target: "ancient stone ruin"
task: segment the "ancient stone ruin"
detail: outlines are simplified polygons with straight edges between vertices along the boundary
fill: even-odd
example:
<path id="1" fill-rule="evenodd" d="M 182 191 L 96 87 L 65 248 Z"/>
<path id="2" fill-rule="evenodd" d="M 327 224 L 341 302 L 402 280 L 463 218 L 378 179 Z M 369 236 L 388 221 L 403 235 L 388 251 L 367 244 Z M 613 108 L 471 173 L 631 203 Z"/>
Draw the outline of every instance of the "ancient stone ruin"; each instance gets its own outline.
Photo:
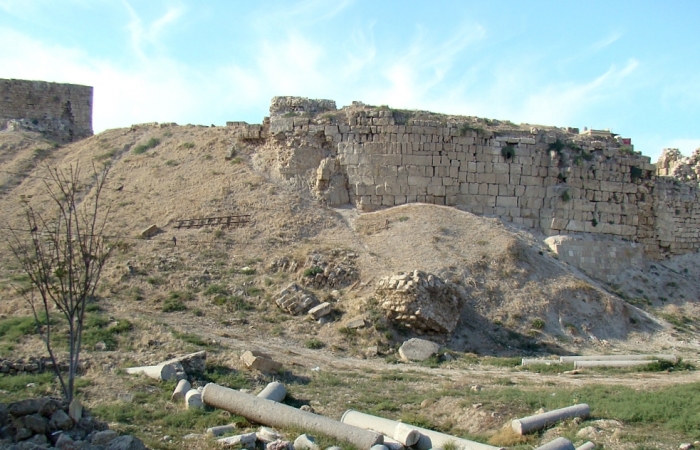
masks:
<path id="1" fill-rule="evenodd" d="M 54 140 L 61 142 L 69 142 L 93 135 L 92 119 L 93 87 L 86 86 L 35 81 L 8 79 L 0 79 L 0 129 L 20 130 L 21 129 L 39 132 Z"/>
<path id="2" fill-rule="evenodd" d="M 634 151 L 630 140 L 607 131 L 525 125 L 502 121 L 369 106 L 360 102 L 338 109 L 333 101 L 290 97 L 274 97 L 270 109 L 270 116 L 259 126 L 234 121 L 228 124 L 241 142 L 262 143 L 277 153 L 276 175 L 291 182 L 301 181 L 300 186 L 310 185 L 319 200 L 330 205 L 352 204 L 364 212 L 417 201 L 451 206 L 476 214 L 495 217 L 540 231 L 547 235 L 589 234 L 604 239 L 639 243 L 646 257 L 655 259 L 697 251 L 700 247 L 700 194 L 697 181 L 698 154 L 686 160 L 669 151 L 661 158 L 658 172 L 648 157 Z"/>

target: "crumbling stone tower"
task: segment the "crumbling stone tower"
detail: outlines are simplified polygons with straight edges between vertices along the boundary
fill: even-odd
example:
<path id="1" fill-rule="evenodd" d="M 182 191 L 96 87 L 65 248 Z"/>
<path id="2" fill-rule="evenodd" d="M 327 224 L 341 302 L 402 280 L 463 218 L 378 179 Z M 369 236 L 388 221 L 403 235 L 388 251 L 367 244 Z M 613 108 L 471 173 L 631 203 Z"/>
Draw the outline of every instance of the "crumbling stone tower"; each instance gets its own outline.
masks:
<path id="1" fill-rule="evenodd" d="M 93 88 L 88 86 L 47 82 L 9 79 L 0 79 L 0 130 L 7 128 L 16 130 L 23 129 L 40 132 L 52 139 L 62 142 L 69 142 L 93 135 L 92 120 Z"/>

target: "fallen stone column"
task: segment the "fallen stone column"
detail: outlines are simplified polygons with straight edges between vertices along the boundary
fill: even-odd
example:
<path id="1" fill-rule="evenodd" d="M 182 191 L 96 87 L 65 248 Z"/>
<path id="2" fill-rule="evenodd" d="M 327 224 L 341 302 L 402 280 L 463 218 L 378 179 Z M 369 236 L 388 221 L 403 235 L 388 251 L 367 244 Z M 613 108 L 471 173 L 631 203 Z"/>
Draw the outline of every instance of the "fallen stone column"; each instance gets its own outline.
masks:
<path id="1" fill-rule="evenodd" d="M 461 450 L 502 450 L 501 448 L 466 440 L 445 434 L 392 420 L 371 415 L 352 410 L 347 410 L 341 418 L 341 422 L 357 427 L 375 431 L 390 436 L 395 432 L 397 425 L 400 424 L 420 432 L 420 438 L 413 446 L 414 449 L 421 450 L 429 450 L 435 448 L 442 448 L 445 444 L 454 443 Z"/>
<path id="2" fill-rule="evenodd" d="M 590 413 L 590 407 L 586 404 L 580 404 L 523 418 L 513 420 L 511 424 L 513 431 L 522 435 L 544 428 L 559 421 L 574 417 L 579 417 L 586 418 Z"/>
<path id="3" fill-rule="evenodd" d="M 277 382 L 270 382 L 257 396 L 258 398 L 262 398 L 277 402 L 282 402 L 286 396 L 286 388 L 283 383 Z"/>
<path id="4" fill-rule="evenodd" d="M 202 395 L 204 403 L 242 416 L 251 421 L 279 428 L 294 427 L 307 431 L 321 433 L 350 443 L 361 449 L 367 449 L 378 443 L 383 443 L 383 435 L 352 426 L 321 416 L 266 399 L 257 397 L 211 383 L 205 386 Z"/>
<path id="5" fill-rule="evenodd" d="M 678 360 L 677 356 L 670 354 L 648 354 L 646 355 L 604 355 L 582 356 L 561 356 L 559 360 L 563 363 L 568 363 L 578 361 L 622 361 L 655 360 L 664 360 L 676 364 Z"/>
<path id="6" fill-rule="evenodd" d="M 188 380 L 184 379 L 180 379 L 171 397 L 171 400 L 184 400 L 187 393 L 191 388 L 191 385 Z"/>
<path id="7" fill-rule="evenodd" d="M 533 358 L 522 358 L 522 360 L 521 365 L 526 366 L 526 365 L 543 364 L 560 364 L 563 362 L 560 360 L 543 359 Z"/>
<path id="8" fill-rule="evenodd" d="M 149 377 L 157 380 L 166 381 L 171 379 L 180 377 L 184 375 L 184 369 L 180 363 L 164 363 L 154 366 L 146 366 L 127 368 L 126 371 L 127 374 L 144 374 Z"/>
<path id="9" fill-rule="evenodd" d="M 596 367 L 629 367 L 642 366 L 658 362 L 658 360 L 608 360 L 604 361 L 592 360 L 585 361 L 574 361 L 574 368 L 576 369 Z"/>
<path id="10" fill-rule="evenodd" d="M 197 389 L 192 389 L 187 392 L 185 396 L 185 400 L 186 408 L 189 409 L 198 408 L 202 408 L 203 406 L 200 390 L 199 392 Z"/>
<path id="11" fill-rule="evenodd" d="M 416 444 L 420 438 L 420 434 L 418 431 L 403 423 L 398 423 L 394 429 L 393 435 L 391 437 L 398 442 L 406 446 L 412 446 Z"/>
<path id="12" fill-rule="evenodd" d="M 536 448 L 535 450 L 576 450 L 572 442 L 565 438 L 560 437 L 548 443 Z"/>
<path id="13" fill-rule="evenodd" d="M 576 448 L 576 450 L 595 450 L 596 446 L 595 444 L 589 441 Z"/>

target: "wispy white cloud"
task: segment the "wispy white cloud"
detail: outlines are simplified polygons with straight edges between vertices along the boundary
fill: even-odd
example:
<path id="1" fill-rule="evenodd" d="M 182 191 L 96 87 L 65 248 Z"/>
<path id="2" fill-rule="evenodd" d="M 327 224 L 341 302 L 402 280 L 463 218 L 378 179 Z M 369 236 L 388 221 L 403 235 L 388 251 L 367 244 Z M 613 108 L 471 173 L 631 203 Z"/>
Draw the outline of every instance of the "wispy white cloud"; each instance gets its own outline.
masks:
<path id="1" fill-rule="evenodd" d="M 615 31 L 606 36 L 600 40 L 594 43 L 590 47 L 591 52 L 598 52 L 603 49 L 611 45 L 620 39 L 623 35 L 622 31 Z"/>
<path id="2" fill-rule="evenodd" d="M 320 23 L 331 19 L 344 11 L 353 4 L 356 0 L 303 0 L 298 2 L 284 2 L 272 8 L 266 4 L 260 14 L 256 15 L 254 22 L 255 27 L 262 31 L 267 32 L 273 31 L 280 27 L 286 27 L 289 23 L 293 23 L 299 28 Z"/>
<path id="3" fill-rule="evenodd" d="M 149 45 L 155 49 L 158 53 L 162 53 L 166 48 L 162 40 L 168 29 L 173 25 L 183 16 L 185 9 L 182 5 L 169 6 L 161 16 L 149 23 L 145 23 L 141 16 L 137 12 L 126 0 L 123 0 L 123 5 L 128 12 L 131 19 L 127 26 L 130 34 L 132 47 L 136 54 L 142 59 L 146 59 L 146 46 Z"/>

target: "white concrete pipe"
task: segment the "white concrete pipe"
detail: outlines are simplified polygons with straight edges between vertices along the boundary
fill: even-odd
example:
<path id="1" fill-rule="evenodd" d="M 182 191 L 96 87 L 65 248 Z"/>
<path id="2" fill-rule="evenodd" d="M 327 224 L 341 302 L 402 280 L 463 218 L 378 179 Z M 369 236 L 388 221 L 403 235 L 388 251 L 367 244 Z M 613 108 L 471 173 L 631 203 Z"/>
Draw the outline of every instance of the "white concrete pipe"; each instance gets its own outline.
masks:
<path id="1" fill-rule="evenodd" d="M 596 446 L 595 444 L 589 441 L 576 448 L 576 450 L 595 450 Z"/>
<path id="2" fill-rule="evenodd" d="M 420 433 L 420 438 L 413 448 L 419 450 L 427 450 L 441 448 L 446 444 L 453 443 L 461 450 L 504 450 L 500 448 L 459 438 L 442 433 L 407 424 L 402 424 Z M 352 410 L 347 410 L 341 418 L 341 422 L 361 428 L 376 431 L 391 436 L 400 422 L 371 415 Z"/>
<path id="3" fill-rule="evenodd" d="M 519 419 L 512 420 L 511 424 L 513 431 L 521 435 L 542 429 L 559 421 L 574 417 L 580 417 L 584 418 L 589 416 L 590 412 L 590 407 L 586 404 L 579 404 L 571 406 Z"/>
<path id="4" fill-rule="evenodd" d="M 576 450 L 572 442 L 565 438 L 560 437 L 548 443 L 536 448 L 535 450 Z"/>
<path id="5" fill-rule="evenodd" d="M 597 367 L 631 367 L 648 365 L 652 363 L 658 362 L 658 360 L 625 360 L 621 361 L 617 360 L 608 360 L 604 361 L 592 360 L 588 360 L 584 361 L 574 361 L 574 368 L 577 369 Z"/>
<path id="6" fill-rule="evenodd" d="M 664 360 L 676 364 L 678 360 L 677 356 L 670 354 L 650 354 L 646 355 L 604 355 L 582 356 L 560 356 L 560 362 L 567 363 L 578 361 L 627 361 L 650 360 L 652 359 L 657 360 Z"/>
<path id="7" fill-rule="evenodd" d="M 254 422 L 278 428 L 295 427 L 310 433 L 317 432 L 352 444 L 361 449 L 368 449 L 374 445 L 383 443 L 383 436 L 377 433 L 345 424 L 329 418 L 297 409 L 293 407 L 220 386 L 210 382 L 205 387 L 202 393 L 202 398 L 205 404 L 232 412 Z"/>
<path id="8" fill-rule="evenodd" d="M 149 377 L 157 380 L 166 381 L 175 378 L 177 378 L 184 374 L 184 369 L 180 363 L 165 363 L 153 366 L 146 366 L 127 368 L 126 371 L 127 374 L 144 374 Z"/>
<path id="9" fill-rule="evenodd" d="M 274 381 L 268 384 L 256 397 L 267 399 L 277 402 L 282 402 L 286 396 L 286 387 L 282 383 Z"/>
<path id="10" fill-rule="evenodd" d="M 181 379 L 178 383 L 171 397 L 171 400 L 176 401 L 174 400 L 180 401 L 184 400 L 187 392 L 191 389 L 191 385 L 187 379 Z"/>
<path id="11" fill-rule="evenodd" d="M 562 363 L 560 360 L 545 359 L 533 358 L 522 358 L 521 366 L 522 365 L 524 366 L 529 365 L 542 364 L 549 365 L 554 364 L 558 365 Z"/>

